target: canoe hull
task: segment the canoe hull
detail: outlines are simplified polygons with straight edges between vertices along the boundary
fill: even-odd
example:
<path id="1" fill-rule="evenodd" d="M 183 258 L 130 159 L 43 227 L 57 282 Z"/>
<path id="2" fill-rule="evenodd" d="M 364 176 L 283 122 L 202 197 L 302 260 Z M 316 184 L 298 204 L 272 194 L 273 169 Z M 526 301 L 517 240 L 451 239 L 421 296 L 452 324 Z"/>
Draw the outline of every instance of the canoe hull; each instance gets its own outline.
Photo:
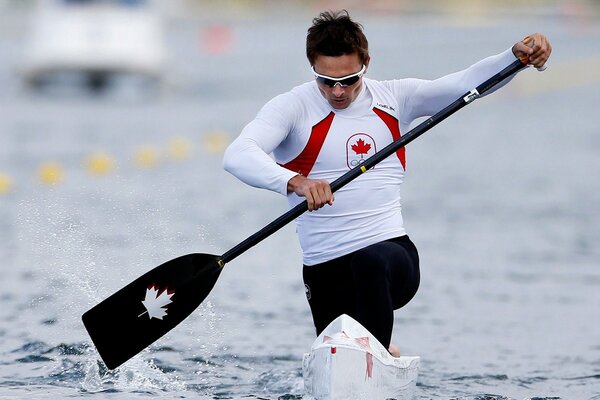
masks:
<path id="1" fill-rule="evenodd" d="M 405 356 L 394 358 L 387 351 L 364 327 L 347 315 L 343 315 L 331 323 L 317 339 L 309 352 L 303 356 L 303 375 L 306 395 L 320 400 L 379 399 L 400 399 L 405 400 L 413 398 L 420 361 L 420 357 L 409 357 Z"/>

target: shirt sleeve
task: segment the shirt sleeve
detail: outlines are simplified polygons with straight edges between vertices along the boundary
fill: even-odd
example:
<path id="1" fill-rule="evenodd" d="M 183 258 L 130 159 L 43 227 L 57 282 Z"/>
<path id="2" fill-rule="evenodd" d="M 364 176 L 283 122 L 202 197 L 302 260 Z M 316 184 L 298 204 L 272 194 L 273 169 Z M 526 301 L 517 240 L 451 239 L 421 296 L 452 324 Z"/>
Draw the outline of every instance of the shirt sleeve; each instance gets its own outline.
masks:
<path id="1" fill-rule="evenodd" d="M 293 129 L 299 108 L 294 106 L 295 96 L 290 93 L 285 93 L 269 101 L 259 112 L 254 120 L 244 127 L 240 135 L 229 145 L 224 154 L 223 163 L 224 169 L 245 183 L 254 187 L 265 189 L 287 195 L 287 184 L 289 180 L 298 174 L 278 165 L 270 155 L 273 151 L 287 136 Z"/>
<path id="2" fill-rule="evenodd" d="M 401 118 L 403 123 L 409 124 L 416 118 L 433 115 L 454 101 L 461 95 L 474 88 L 509 65 L 517 59 L 512 52 L 511 48 L 502 53 L 484 59 L 461 71 L 444 76 L 435 80 L 407 79 L 393 80 L 388 82 L 398 99 L 402 109 Z M 499 84 L 493 89 L 487 92 L 486 95 L 492 93 L 506 84 L 515 76 L 513 75 Z"/>

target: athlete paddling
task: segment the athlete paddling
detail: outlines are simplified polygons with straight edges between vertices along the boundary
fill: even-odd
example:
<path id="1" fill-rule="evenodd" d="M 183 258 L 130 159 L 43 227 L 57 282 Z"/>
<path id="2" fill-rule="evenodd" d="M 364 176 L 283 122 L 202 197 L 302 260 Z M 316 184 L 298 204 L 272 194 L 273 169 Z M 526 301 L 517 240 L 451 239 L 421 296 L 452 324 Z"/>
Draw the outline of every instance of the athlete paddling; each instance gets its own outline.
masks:
<path id="1" fill-rule="evenodd" d="M 306 52 L 315 80 L 298 86 L 268 102 L 228 148 L 224 156 L 224 168 L 249 185 L 274 191 L 287 196 L 290 206 L 294 206 L 306 198 L 310 212 L 297 218 L 297 230 L 303 253 L 303 276 L 317 334 L 339 315 L 348 314 L 362 324 L 396 357 L 399 350 L 391 344 L 394 311 L 406 305 L 417 292 L 420 278 L 418 252 L 405 230 L 401 210 L 400 190 L 406 167 L 404 148 L 365 173 L 360 178 L 336 192 L 335 201 L 329 183 L 399 137 L 416 118 L 433 115 L 465 92 L 476 86 L 517 59 L 539 68 L 544 66 L 553 48 L 543 34 L 535 33 L 503 52 L 480 61 L 465 70 L 434 80 L 408 79 L 378 81 L 366 77 L 370 59 L 367 40 L 360 25 L 352 20 L 346 11 L 320 13 L 308 30 Z"/>

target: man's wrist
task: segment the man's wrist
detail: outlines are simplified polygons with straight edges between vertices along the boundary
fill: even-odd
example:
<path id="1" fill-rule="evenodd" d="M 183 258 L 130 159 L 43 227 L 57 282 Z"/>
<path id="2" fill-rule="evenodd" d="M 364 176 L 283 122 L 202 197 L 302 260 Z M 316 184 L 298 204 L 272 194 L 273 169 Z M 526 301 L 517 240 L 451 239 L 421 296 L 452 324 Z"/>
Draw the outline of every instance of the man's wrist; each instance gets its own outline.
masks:
<path id="1" fill-rule="evenodd" d="M 297 174 L 288 180 L 287 187 L 288 194 L 289 193 L 295 192 L 296 187 L 298 186 L 297 184 L 298 178 L 303 176 L 301 174 Z"/>

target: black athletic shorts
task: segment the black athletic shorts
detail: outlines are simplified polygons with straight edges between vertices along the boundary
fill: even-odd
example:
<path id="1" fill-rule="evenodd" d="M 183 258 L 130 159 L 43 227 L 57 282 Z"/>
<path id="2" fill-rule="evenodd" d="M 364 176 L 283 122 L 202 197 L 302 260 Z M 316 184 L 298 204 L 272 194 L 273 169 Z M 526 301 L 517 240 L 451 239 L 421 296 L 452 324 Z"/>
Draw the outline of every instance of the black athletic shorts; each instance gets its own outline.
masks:
<path id="1" fill-rule="evenodd" d="M 371 245 L 357 251 L 323 263 L 304 267 L 303 272 L 306 294 L 311 310 L 317 334 L 321 333 L 331 321 L 343 314 L 353 317 L 367 329 L 387 348 L 390 344 L 394 318 L 393 311 L 406 305 L 416 293 L 420 282 L 419 261 L 417 249 L 408 236 L 402 236 Z"/>

